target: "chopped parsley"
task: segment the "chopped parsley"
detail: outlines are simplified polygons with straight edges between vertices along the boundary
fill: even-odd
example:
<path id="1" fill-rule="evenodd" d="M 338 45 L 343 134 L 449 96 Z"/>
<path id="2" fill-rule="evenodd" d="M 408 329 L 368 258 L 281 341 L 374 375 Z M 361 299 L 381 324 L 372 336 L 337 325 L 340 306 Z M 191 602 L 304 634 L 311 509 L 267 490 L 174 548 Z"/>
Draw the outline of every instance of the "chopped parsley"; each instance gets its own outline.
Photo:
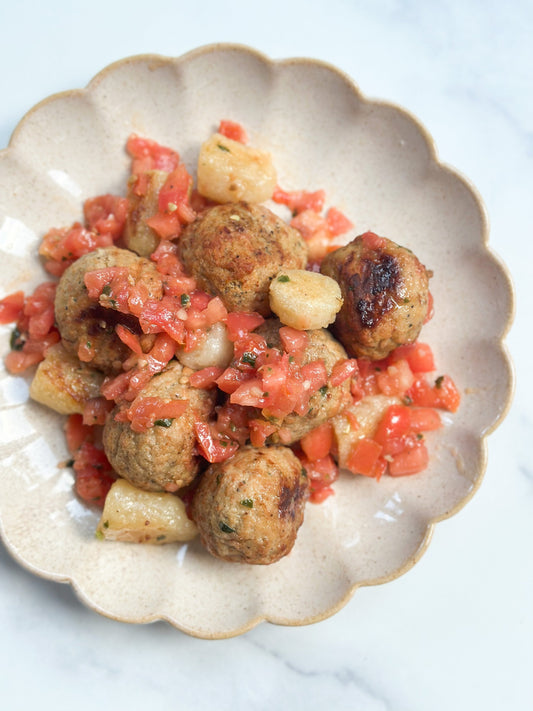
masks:
<path id="1" fill-rule="evenodd" d="M 182 294 L 180 298 L 181 306 L 185 308 L 189 307 L 191 302 L 190 296 L 187 294 Z"/>
<path id="2" fill-rule="evenodd" d="M 243 506 L 249 508 L 253 508 L 254 502 L 253 504 L 253 499 L 247 498 L 244 499 L 240 501 L 240 503 Z"/>
<path id="3" fill-rule="evenodd" d="M 223 522 L 221 520 L 219 523 L 219 527 L 222 532 L 227 533 L 236 533 L 235 529 L 232 528 Z"/>
<path id="4" fill-rule="evenodd" d="M 161 418 L 163 419 L 159 419 L 155 420 L 154 425 L 166 428 L 170 427 L 172 423 L 174 418 Z"/>
<path id="5" fill-rule="evenodd" d="M 290 277 L 287 275 L 281 274 L 277 279 L 278 282 L 285 283 L 290 281 Z"/>
<path id="6" fill-rule="evenodd" d="M 217 146 L 220 150 L 227 152 L 231 152 L 229 148 L 228 148 L 222 144 L 218 143 Z"/>
<path id="7" fill-rule="evenodd" d="M 254 353 L 250 352 L 246 352 L 242 355 L 241 362 L 251 365 L 253 367 L 254 367 L 256 362 L 256 356 Z"/>
<path id="8" fill-rule="evenodd" d="M 444 376 L 439 376 L 435 381 L 435 385 L 437 388 L 441 388 L 444 380 Z"/>

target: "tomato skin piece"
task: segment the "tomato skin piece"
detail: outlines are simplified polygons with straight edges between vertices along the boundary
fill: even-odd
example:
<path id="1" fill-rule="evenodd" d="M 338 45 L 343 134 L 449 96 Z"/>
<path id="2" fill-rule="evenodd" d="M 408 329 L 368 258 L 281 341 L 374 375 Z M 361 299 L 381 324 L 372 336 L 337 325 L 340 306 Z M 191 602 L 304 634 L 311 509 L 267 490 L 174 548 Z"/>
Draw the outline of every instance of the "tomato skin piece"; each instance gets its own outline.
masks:
<path id="1" fill-rule="evenodd" d="M 335 237 L 346 233 L 354 227 L 353 223 L 348 219 L 344 213 L 335 207 L 331 207 L 328 211 L 326 218 L 328 229 L 331 235 Z"/>
<path id="2" fill-rule="evenodd" d="M 376 477 L 376 467 L 382 452 L 383 448 L 377 441 L 364 437 L 356 441 L 348 458 L 347 467 L 352 473 L 359 474 L 370 477 Z"/>
<path id="3" fill-rule="evenodd" d="M 376 376 L 377 388 L 384 394 L 390 396 L 396 395 L 401 396 L 409 389 L 414 382 L 415 378 L 410 368 L 407 360 L 402 359 L 388 366 L 385 372 L 379 372 Z"/>
<path id="4" fill-rule="evenodd" d="M 272 196 L 272 200 L 277 203 L 287 205 L 293 214 L 297 214 L 309 210 L 319 213 L 323 210 L 325 202 L 325 190 L 309 191 L 300 190 L 294 191 L 285 191 L 277 185 Z"/>
<path id="5" fill-rule="evenodd" d="M 329 385 L 336 387 L 342 384 L 346 379 L 356 377 L 359 371 L 359 368 L 357 359 L 346 359 L 337 362 L 333 367 L 331 374 L 329 377 Z"/>
<path id="6" fill-rule="evenodd" d="M 191 374 L 189 381 L 193 387 L 201 389 L 210 389 L 217 386 L 217 379 L 220 378 L 224 371 L 223 368 L 216 366 L 208 366 Z"/>
<path id="7" fill-rule="evenodd" d="M 312 462 L 324 458 L 330 453 L 333 443 L 333 428 L 329 421 L 320 425 L 302 437 L 300 441 L 300 445 L 308 460 Z"/>

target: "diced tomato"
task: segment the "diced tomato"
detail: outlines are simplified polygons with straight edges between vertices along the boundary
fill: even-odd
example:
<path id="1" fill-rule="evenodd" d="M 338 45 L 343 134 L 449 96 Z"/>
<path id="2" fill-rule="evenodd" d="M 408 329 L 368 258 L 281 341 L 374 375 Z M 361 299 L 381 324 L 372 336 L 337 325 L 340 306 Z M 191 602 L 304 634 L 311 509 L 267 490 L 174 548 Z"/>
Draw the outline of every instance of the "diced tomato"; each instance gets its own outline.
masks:
<path id="1" fill-rule="evenodd" d="M 21 315 L 24 305 L 25 297 L 23 291 L 18 291 L 8 295 L 1 300 L 0 301 L 0 324 L 7 324 L 16 321 Z"/>
<path id="2" fill-rule="evenodd" d="M 400 360 L 406 360 L 410 368 L 413 373 L 420 373 L 431 372 L 435 370 L 435 365 L 434 356 L 431 348 L 428 344 L 417 342 L 411 344 L 403 345 L 396 348 L 388 357 L 388 362 L 392 364 Z"/>
<path id="3" fill-rule="evenodd" d="M 143 432 L 156 425 L 159 420 L 166 422 L 170 421 L 179 417 L 184 413 L 188 406 L 188 400 L 173 400 L 167 401 L 157 397 L 144 397 L 140 396 L 136 398 L 128 409 L 122 411 L 120 419 L 125 419 L 130 421 L 132 430 L 136 432 Z"/>
<path id="4" fill-rule="evenodd" d="M 356 474 L 361 474 L 370 477 L 376 477 L 376 468 L 383 449 L 379 443 L 367 437 L 363 437 L 354 444 L 347 460 L 347 468 L 352 472 Z"/>
<path id="5" fill-rule="evenodd" d="M 418 407 L 409 408 L 411 426 L 411 430 L 414 432 L 424 432 L 438 429 L 443 425 L 439 414 L 434 408 Z"/>
<path id="6" fill-rule="evenodd" d="M 261 447 L 265 445 L 266 439 L 276 431 L 276 426 L 264 419 L 253 418 L 249 420 L 249 427 L 250 441 L 253 447 Z"/>
<path id="7" fill-rule="evenodd" d="M 197 420 L 194 424 L 194 431 L 200 453 L 208 462 L 212 463 L 224 461 L 234 455 L 239 446 L 238 442 L 233 441 L 226 437 L 220 436 L 210 424 Z"/>
<path id="8" fill-rule="evenodd" d="M 143 353 L 141 346 L 139 338 L 136 334 L 133 333 L 127 328 L 121 324 L 117 324 L 115 330 L 121 341 L 131 349 L 135 353 L 139 355 Z"/>
<path id="9" fill-rule="evenodd" d="M 126 146 L 127 151 L 133 159 L 132 164 L 132 174 L 137 175 L 152 170 L 158 170 L 170 173 L 178 166 L 180 158 L 178 153 L 172 149 L 165 147 L 153 140 L 132 134 L 128 139 Z"/>
<path id="10" fill-rule="evenodd" d="M 338 479 L 339 473 L 338 467 L 332 457 L 329 454 L 322 458 L 313 461 L 309 460 L 303 452 L 296 452 L 304 468 L 309 479 L 310 489 L 310 501 L 313 503 L 320 503 L 330 496 L 334 494 L 334 490 L 331 485 Z"/>
<path id="11" fill-rule="evenodd" d="M 73 414 L 68 416 L 65 426 L 65 435 L 68 449 L 71 455 L 72 455 L 80 448 L 84 441 L 92 441 L 92 435 L 93 431 L 91 427 L 83 422 L 83 418 L 81 414 Z"/>
<path id="12" fill-rule="evenodd" d="M 286 205 L 291 211 L 295 215 L 306 210 L 311 210 L 318 214 L 323 210 L 325 202 L 325 190 L 309 191 L 302 190 L 292 191 L 285 191 L 277 185 L 272 196 L 272 200 L 277 203 Z"/>
<path id="13" fill-rule="evenodd" d="M 237 368 L 231 366 L 226 369 L 223 372 L 216 381 L 218 388 L 223 392 L 230 394 L 235 392 L 241 384 L 253 377 L 253 373 L 245 372 Z"/>
<path id="14" fill-rule="evenodd" d="M 345 214 L 335 207 L 331 207 L 328 211 L 326 216 L 326 220 L 329 232 L 334 237 L 344 234 L 353 228 L 353 223 L 347 218 Z"/>
<path id="15" fill-rule="evenodd" d="M 223 368 L 216 366 L 209 366 L 192 373 L 189 379 L 191 386 L 202 389 L 209 389 L 217 386 L 217 379 L 220 378 L 224 371 Z"/>
<path id="16" fill-rule="evenodd" d="M 402 476 L 416 474 L 426 469 L 429 462 L 429 456 L 427 448 L 423 442 L 419 442 L 411 448 L 407 449 L 392 457 L 392 461 L 389 462 L 388 471 L 391 476 Z"/>
<path id="17" fill-rule="evenodd" d="M 407 361 L 404 359 L 397 361 L 391 365 L 383 372 L 379 372 L 376 376 L 376 380 L 378 388 L 383 394 L 390 396 L 396 395 L 401 396 L 411 387 L 415 379 Z"/>
<path id="18" fill-rule="evenodd" d="M 108 492 L 116 478 L 104 452 L 89 441 L 85 441 L 74 456 L 75 488 L 77 495 L 87 503 L 103 507 Z"/>
<path id="19" fill-rule="evenodd" d="M 434 299 L 432 294 L 431 291 L 428 291 L 428 304 L 427 313 L 423 323 L 425 324 L 431 320 L 434 314 Z"/>
<path id="20" fill-rule="evenodd" d="M 128 199 L 108 194 L 107 194 L 86 200 L 84 204 L 84 215 L 87 228 L 101 234 L 109 234 L 115 242 L 122 234 L 125 224 L 128 212 Z"/>
<path id="21" fill-rule="evenodd" d="M 168 240 L 175 238 L 181 233 L 181 223 L 177 212 L 168 214 L 157 213 L 145 221 L 146 223 L 151 229 L 155 231 L 160 238 Z"/>
<path id="22" fill-rule="evenodd" d="M 228 120 L 221 120 L 218 128 L 218 132 L 228 138 L 244 144 L 248 143 L 248 136 L 246 131 L 242 125 L 236 122 Z"/>
<path id="23" fill-rule="evenodd" d="M 443 409 L 452 412 L 456 412 L 459 406 L 461 398 L 460 394 L 455 384 L 450 376 L 446 375 L 437 378 L 432 386 L 424 377 L 418 377 L 406 393 L 406 395 L 414 405 L 425 407 L 431 407 Z"/>
<path id="24" fill-rule="evenodd" d="M 236 341 L 242 338 L 248 333 L 254 330 L 264 322 L 264 318 L 260 314 L 253 312 L 230 312 L 227 316 L 226 322 L 228 337 L 231 341 Z"/>
<path id="25" fill-rule="evenodd" d="M 357 359 L 345 359 L 340 361 L 339 361 L 333 366 L 332 371 L 329 377 L 329 383 L 332 387 L 336 387 L 342 384 L 344 381 L 357 375 L 359 368 Z"/>
<path id="26" fill-rule="evenodd" d="M 102 397 L 96 397 L 88 400 L 85 404 L 83 410 L 83 423 L 86 425 L 104 425 L 106 420 L 106 416 L 110 413 L 114 406 L 114 404 Z"/>
<path id="27" fill-rule="evenodd" d="M 309 461 L 315 461 L 323 458 L 329 455 L 333 444 L 333 428 L 331 423 L 327 422 L 320 425 L 305 435 L 300 441 L 300 445 L 302 449 Z"/>
<path id="28" fill-rule="evenodd" d="M 279 333 L 284 350 L 295 357 L 301 357 L 309 343 L 309 337 L 307 332 L 295 329 L 288 326 L 283 326 L 279 329 Z"/>
<path id="29" fill-rule="evenodd" d="M 263 387 L 263 381 L 259 378 L 250 378 L 239 385 L 237 389 L 230 394 L 230 403 L 251 407 L 264 408 L 268 396 Z"/>
<path id="30" fill-rule="evenodd" d="M 411 431 L 411 415 L 410 410 L 407 406 L 401 405 L 391 405 L 386 411 L 379 423 L 376 431 L 374 435 L 374 440 L 379 444 L 383 446 L 392 438 L 397 438 L 402 437 Z"/>

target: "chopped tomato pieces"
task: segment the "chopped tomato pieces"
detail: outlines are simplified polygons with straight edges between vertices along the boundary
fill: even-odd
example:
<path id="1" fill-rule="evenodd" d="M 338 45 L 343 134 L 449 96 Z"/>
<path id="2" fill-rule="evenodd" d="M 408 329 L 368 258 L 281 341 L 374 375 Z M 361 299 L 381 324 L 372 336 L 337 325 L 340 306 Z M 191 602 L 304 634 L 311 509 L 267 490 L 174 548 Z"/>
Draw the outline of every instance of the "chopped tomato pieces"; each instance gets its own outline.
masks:
<path id="1" fill-rule="evenodd" d="M 295 215 L 306 210 L 311 210 L 319 214 L 323 210 L 325 202 L 325 190 L 309 191 L 302 190 L 294 191 L 285 191 L 277 185 L 272 196 L 272 200 L 277 203 L 286 205 L 291 211 Z"/>
<path id="2" fill-rule="evenodd" d="M 347 466 L 350 471 L 354 473 L 370 477 L 376 477 L 378 462 L 382 452 L 382 447 L 377 441 L 364 437 L 356 441 L 351 451 L 347 462 Z"/>
<path id="3" fill-rule="evenodd" d="M 228 138 L 244 144 L 248 143 L 248 136 L 246 131 L 242 125 L 236 122 L 228 120 L 221 120 L 218 128 L 218 132 Z"/>
<path id="4" fill-rule="evenodd" d="M 199 450 L 202 455 L 208 462 L 212 463 L 224 461 L 234 455 L 239 446 L 238 442 L 233 441 L 227 437 L 216 432 L 215 428 L 208 423 L 200 421 L 195 421 L 194 426 L 195 436 L 197 441 Z"/>
<path id="5" fill-rule="evenodd" d="M 327 422 L 320 425 L 305 435 L 300 441 L 302 449 L 309 461 L 314 461 L 325 458 L 330 453 L 333 443 L 333 428 L 331 423 Z"/>
<path id="6" fill-rule="evenodd" d="M 419 473 L 428 467 L 429 460 L 429 456 L 427 448 L 423 442 L 418 442 L 412 447 L 404 450 L 393 456 L 388 466 L 388 471 L 391 476 L 404 476 Z"/>
<path id="7" fill-rule="evenodd" d="M 17 320 L 21 316 L 24 305 L 24 291 L 18 291 L 3 298 L 0 302 L 0 324 L 6 324 Z"/>
<path id="8" fill-rule="evenodd" d="M 461 398 L 458 389 L 450 376 L 445 375 L 437 378 L 432 386 L 425 378 L 417 378 L 413 384 L 408 390 L 406 395 L 414 405 L 425 407 L 431 407 L 443 409 L 455 413 L 459 406 Z"/>
<path id="9" fill-rule="evenodd" d="M 406 360 L 410 368 L 413 373 L 420 373 L 431 372 L 435 370 L 435 365 L 434 356 L 431 347 L 427 344 L 418 342 L 397 347 L 388 357 L 388 362 L 392 364 L 400 360 Z"/>

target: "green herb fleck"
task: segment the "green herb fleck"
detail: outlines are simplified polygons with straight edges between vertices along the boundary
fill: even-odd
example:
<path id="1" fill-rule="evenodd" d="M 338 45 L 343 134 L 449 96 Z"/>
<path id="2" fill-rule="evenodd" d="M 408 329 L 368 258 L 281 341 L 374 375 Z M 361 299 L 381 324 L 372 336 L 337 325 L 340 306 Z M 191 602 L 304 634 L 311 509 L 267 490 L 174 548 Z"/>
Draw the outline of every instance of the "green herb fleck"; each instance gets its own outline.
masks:
<path id="1" fill-rule="evenodd" d="M 10 342 L 10 346 L 11 350 L 19 351 L 22 350 L 24 343 L 26 339 L 16 326 L 11 333 Z"/>
<path id="2" fill-rule="evenodd" d="M 435 385 L 437 388 L 441 388 L 444 380 L 444 376 L 439 376 L 435 381 Z"/>
<path id="3" fill-rule="evenodd" d="M 218 142 L 217 147 L 221 150 L 227 152 L 231 152 L 230 149 L 223 145 L 219 143 Z"/>
<path id="4" fill-rule="evenodd" d="M 109 521 L 107 520 L 102 524 L 105 529 L 109 528 Z"/>
<path id="5" fill-rule="evenodd" d="M 164 534 L 160 534 L 162 535 L 158 535 L 156 538 L 157 541 L 161 541 L 166 539 L 166 535 Z"/>
<path id="6" fill-rule="evenodd" d="M 285 283 L 290 281 L 290 277 L 288 275 L 282 274 L 277 279 L 278 282 Z"/>
<path id="7" fill-rule="evenodd" d="M 102 290 L 102 294 L 106 296 L 109 296 L 111 293 L 111 286 L 110 284 L 106 284 L 103 288 Z"/>
<path id="8" fill-rule="evenodd" d="M 95 533 L 95 537 L 99 540 L 104 540 L 104 536 L 103 532 L 98 529 L 97 529 Z"/>
<path id="9" fill-rule="evenodd" d="M 420 433 L 420 432 L 416 434 L 417 441 L 418 440 L 422 440 L 424 437 L 423 433 Z"/>
<path id="10" fill-rule="evenodd" d="M 180 298 L 181 303 L 182 307 L 186 308 L 190 306 L 191 300 L 189 295 L 187 294 L 182 294 Z"/>
<path id="11" fill-rule="evenodd" d="M 242 500 L 241 499 L 240 504 L 243 506 L 249 508 L 253 508 L 253 500 L 249 498 L 246 498 Z"/>
<path id="12" fill-rule="evenodd" d="M 328 390 L 328 386 L 326 385 L 323 386 L 319 388 L 319 392 L 320 392 L 322 396 L 324 396 L 326 395 Z"/>
<path id="13" fill-rule="evenodd" d="M 170 427 L 172 423 L 174 418 L 161 418 L 163 419 L 159 419 L 155 420 L 154 425 L 166 428 Z"/>
<path id="14" fill-rule="evenodd" d="M 235 529 L 232 528 L 223 522 L 221 520 L 219 523 L 219 527 L 222 532 L 227 533 L 236 533 Z"/>
<path id="15" fill-rule="evenodd" d="M 69 459 L 65 464 L 66 467 L 72 467 L 74 464 L 74 459 Z"/>
<path id="16" fill-rule="evenodd" d="M 256 356 L 254 353 L 250 352 L 246 352 L 242 355 L 241 362 L 246 363 L 252 366 L 252 367 L 255 366 L 256 360 Z"/>

